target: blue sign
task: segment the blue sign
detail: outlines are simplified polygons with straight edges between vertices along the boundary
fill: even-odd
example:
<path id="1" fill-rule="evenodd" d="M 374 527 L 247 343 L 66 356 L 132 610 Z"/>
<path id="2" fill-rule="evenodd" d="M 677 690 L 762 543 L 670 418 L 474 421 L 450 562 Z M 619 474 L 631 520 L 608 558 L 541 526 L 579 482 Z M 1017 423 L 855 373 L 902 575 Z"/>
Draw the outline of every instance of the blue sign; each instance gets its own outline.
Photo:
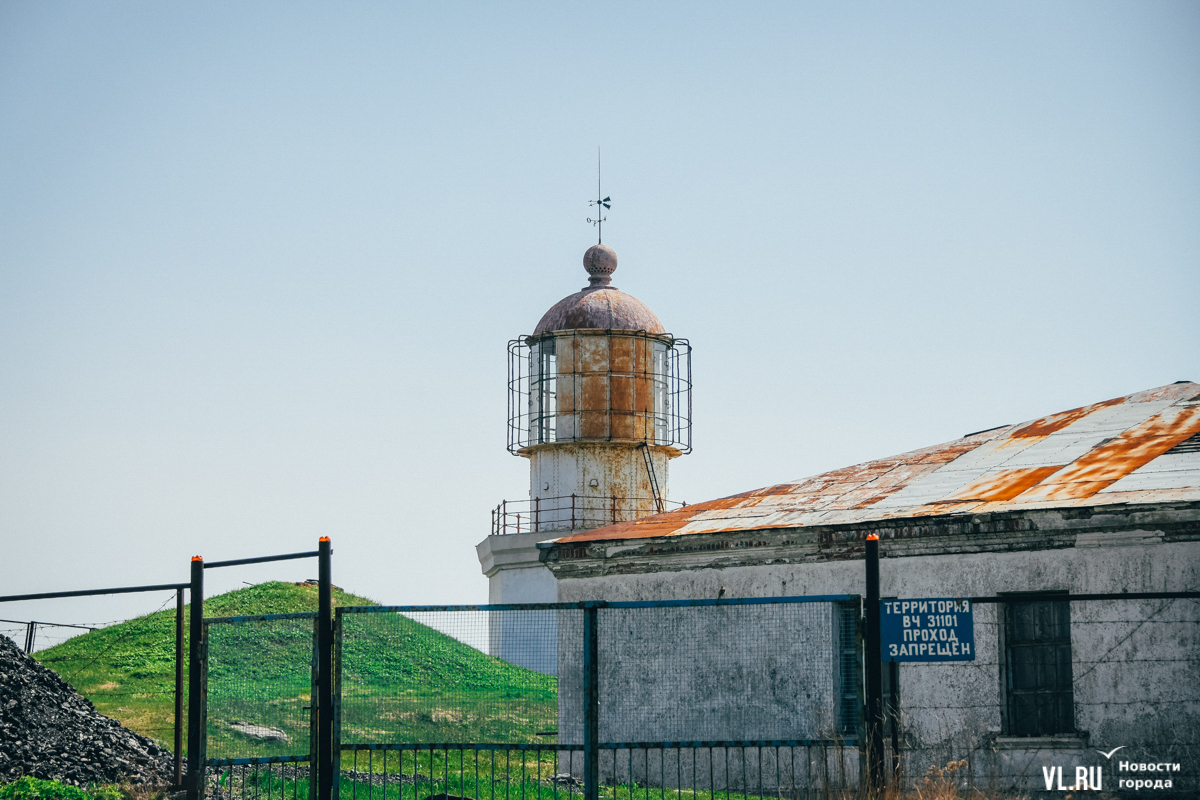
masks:
<path id="1" fill-rule="evenodd" d="M 975 658 L 973 623 L 973 610 L 968 599 L 925 598 L 881 601 L 881 633 L 883 662 L 969 661 Z"/>

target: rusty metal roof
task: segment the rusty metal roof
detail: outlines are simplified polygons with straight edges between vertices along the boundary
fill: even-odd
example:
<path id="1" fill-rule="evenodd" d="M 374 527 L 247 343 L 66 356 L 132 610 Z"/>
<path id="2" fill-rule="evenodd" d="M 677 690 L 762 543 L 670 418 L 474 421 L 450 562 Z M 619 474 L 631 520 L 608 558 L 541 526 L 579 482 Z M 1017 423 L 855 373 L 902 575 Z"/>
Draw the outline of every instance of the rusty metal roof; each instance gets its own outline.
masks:
<path id="1" fill-rule="evenodd" d="M 821 525 L 853 524 L 867 521 L 1013 510 L 1200 500 L 1200 384 L 1180 382 L 1021 423 L 980 432 L 947 443 L 798 480 L 690 506 L 683 509 L 559 538 L 560 543 L 618 540 Z"/>
<path id="2" fill-rule="evenodd" d="M 667 331 L 655 314 L 641 301 L 613 287 L 590 287 L 561 300 L 548 310 L 534 330 L 534 336 L 551 331 L 589 329 L 643 331 L 653 334 L 663 334 Z"/>
<path id="3" fill-rule="evenodd" d="M 555 304 L 543 316 L 534 330 L 534 336 L 552 331 L 589 329 L 643 331 L 653 334 L 665 334 L 666 330 L 658 318 L 644 303 L 610 285 L 612 275 L 617 268 L 618 259 L 614 250 L 606 245 L 598 244 L 591 247 L 584 253 L 583 264 L 589 275 L 589 286 Z"/>

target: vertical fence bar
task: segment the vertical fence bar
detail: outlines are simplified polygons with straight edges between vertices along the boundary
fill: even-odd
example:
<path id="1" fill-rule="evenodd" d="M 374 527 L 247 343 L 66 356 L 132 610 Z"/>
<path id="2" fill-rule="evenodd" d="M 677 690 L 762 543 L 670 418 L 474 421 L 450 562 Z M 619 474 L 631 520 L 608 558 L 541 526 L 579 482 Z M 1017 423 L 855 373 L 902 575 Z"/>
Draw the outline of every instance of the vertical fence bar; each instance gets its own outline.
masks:
<path id="1" fill-rule="evenodd" d="M 866 538 L 866 568 L 865 637 L 864 648 L 866 687 L 866 751 L 868 766 L 869 783 L 872 790 L 884 787 L 883 750 L 882 674 L 882 661 L 880 615 L 879 542 L 878 534 L 869 534 Z"/>
<path id="2" fill-rule="evenodd" d="M 191 559 L 189 637 L 188 739 L 187 745 L 188 751 L 187 800 L 200 800 L 203 790 L 204 769 L 202 739 L 204 735 L 203 724 L 202 664 L 203 624 L 203 560 L 201 556 L 195 556 Z"/>
<path id="3" fill-rule="evenodd" d="M 333 712 L 332 737 L 333 800 L 340 800 L 341 776 L 341 746 L 342 680 L 343 636 L 343 616 L 339 610 L 333 619 L 333 669 L 332 708 Z M 398 755 L 398 761 L 403 767 L 403 750 Z"/>
<path id="4" fill-rule="evenodd" d="M 37 623 L 34 620 L 27 623 L 26 636 L 24 646 L 24 653 L 27 655 L 32 654 L 35 641 Z"/>
<path id="5" fill-rule="evenodd" d="M 333 646 L 331 604 L 331 543 L 329 537 L 320 537 L 318 551 L 318 586 L 319 602 L 317 618 L 318 684 L 319 693 L 317 723 L 318 721 L 316 764 L 318 785 L 317 800 L 332 800 L 332 791 L 335 777 L 333 769 Z"/>
<path id="6" fill-rule="evenodd" d="M 176 588 L 175 649 L 175 684 L 173 737 L 174 769 L 173 783 L 177 787 L 183 787 L 183 698 L 184 694 L 183 679 L 184 652 L 183 648 L 184 632 L 184 607 L 183 588 Z"/>
<path id="7" fill-rule="evenodd" d="M 584 609 L 583 675 L 584 719 L 584 800 L 598 800 L 599 796 L 599 687 L 598 664 L 598 603 L 588 603 Z"/>
<path id="8" fill-rule="evenodd" d="M 889 703 L 890 729 L 892 752 L 892 779 L 895 785 L 899 785 L 900 779 L 900 739 L 899 732 L 900 728 L 899 707 L 899 664 L 893 661 L 889 663 L 890 691 Z"/>
<path id="9" fill-rule="evenodd" d="M 307 753 L 309 761 L 309 778 L 307 790 L 307 800 L 317 800 L 319 782 L 318 767 L 318 750 L 320 694 L 319 657 L 319 620 L 315 616 L 312 620 L 311 645 L 309 652 L 310 705 L 307 707 L 309 714 Z"/>

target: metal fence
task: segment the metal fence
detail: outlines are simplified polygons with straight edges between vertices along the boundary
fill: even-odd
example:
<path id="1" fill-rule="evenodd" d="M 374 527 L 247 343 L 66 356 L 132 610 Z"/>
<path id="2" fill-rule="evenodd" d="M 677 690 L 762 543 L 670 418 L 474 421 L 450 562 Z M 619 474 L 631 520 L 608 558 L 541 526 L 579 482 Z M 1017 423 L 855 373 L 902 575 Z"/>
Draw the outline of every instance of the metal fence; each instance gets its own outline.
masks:
<path id="1" fill-rule="evenodd" d="M 439 795 L 477 798 L 545 798 L 583 794 L 589 783 L 604 795 L 671 798 L 686 790 L 703 797 L 804 797 L 858 784 L 861 666 L 858 596 L 746 600 L 435 607 L 361 607 L 336 609 L 334 656 L 335 794 L 349 799 L 421 800 Z M 309 767 L 314 749 L 310 711 L 314 694 L 314 614 L 208 619 L 206 624 L 206 794 L 224 798 L 313 796 Z"/>
<path id="2" fill-rule="evenodd" d="M 238 737 L 288 743 L 285 729 L 234 718 L 240 715 L 268 720 L 287 711 L 270 707 L 288 702 L 287 691 L 298 690 L 302 670 L 286 663 L 296 651 L 306 653 L 311 715 L 319 732 L 332 732 L 332 714 L 318 715 L 318 702 L 311 687 L 320 687 L 320 707 L 331 711 L 332 638 L 330 565 L 332 549 L 329 537 L 320 537 L 317 550 L 205 563 L 201 556 L 192 557 L 189 582 L 1 595 L 0 603 L 173 591 L 175 604 L 174 616 L 164 608 L 143 617 L 95 626 L 54 625 L 27 621 L 0 621 L 0 635 L 11 635 L 14 624 L 23 635 L 25 652 L 33 654 L 39 628 L 87 628 L 90 634 L 79 644 L 68 639 L 36 656 L 96 704 L 97 708 L 140 732 L 162 740 L 169 730 L 174 758 L 174 787 L 186 789 L 189 800 L 200 800 L 210 777 L 214 793 L 231 793 L 240 776 L 240 796 L 273 790 L 277 779 L 280 789 L 290 780 L 294 795 L 314 758 L 329 764 L 331 736 L 311 735 L 301 755 L 204 756 L 211 738 L 216 750 L 245 751 L 245 742 L 229 743 Z M 204 620 L 203 570 L 311 558 L 318 558 L 318 613 Z M 207 721 L 208 642 L 216 641 L 214 701 L 226 726 L 210 736 Z M 274 634 L 246 636 L 250 628 L 231 628 L 227 643 L 220 634 L 210 637 L 209 628 L 223 624 L 277 623 Z M 329 770 L 316 773 L 321 786 L 308 794 L 330 797 Z M 287 618 L 309 620 L 294 631 L 278 624 Z M 164 715 L 161 706 L 164 695 L 173 698 L 173 712 Z M 187 766 L 184 770 L 184 726 L 186 722 Z M 184 591 L 190 596 L 185 624 Z"/>
<path id="3" fill-rule="evenodd" d="M 552 604 L 532 606 L 372 607 L 337 609 L 339 721 L 342 793 L 409 792 L 474 797 L 547 797 L 582 792 L 590 777 L 607 792 L 668 795 L 685 790 L 709 794 L 798 796 L 857 784 L 861 652 L 858 643 L 859 598 L 837 596 L 754 600 Z"/>
<path id="4" fill-rule="evenodd" d="M 657 499 L 652 496 L 627 497 L 573 494 L 555 497 L 535 498 L 531 500 L 504 500 L 491 510 L 491 535 L 501 535 L 560 530 L 587 529 L 638 519 L 659 512 L 657 503 L 661 502 L 664 510 L 674 510 L 687 506 L 686 502 Z"/>

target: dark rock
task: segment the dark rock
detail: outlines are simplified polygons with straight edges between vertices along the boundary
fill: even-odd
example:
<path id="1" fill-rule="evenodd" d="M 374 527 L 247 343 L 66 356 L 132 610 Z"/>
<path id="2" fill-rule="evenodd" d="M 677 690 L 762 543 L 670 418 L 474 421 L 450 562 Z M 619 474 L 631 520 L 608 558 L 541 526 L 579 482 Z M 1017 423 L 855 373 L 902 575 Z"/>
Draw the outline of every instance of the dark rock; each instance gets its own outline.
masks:
<path id="1" fill-rule="evenodd" d="M 28 657 L 7 637 L 0 636 L 0 750 L 0 783 L 26 775 L 77 785 L 123 781 L 143 785 L 166 785 L 174 775 L 172 754 L 151 740 L 127 730 L 116 721 L 96 712 L 91 703 L 79 695 L 55 673 Z"/>

